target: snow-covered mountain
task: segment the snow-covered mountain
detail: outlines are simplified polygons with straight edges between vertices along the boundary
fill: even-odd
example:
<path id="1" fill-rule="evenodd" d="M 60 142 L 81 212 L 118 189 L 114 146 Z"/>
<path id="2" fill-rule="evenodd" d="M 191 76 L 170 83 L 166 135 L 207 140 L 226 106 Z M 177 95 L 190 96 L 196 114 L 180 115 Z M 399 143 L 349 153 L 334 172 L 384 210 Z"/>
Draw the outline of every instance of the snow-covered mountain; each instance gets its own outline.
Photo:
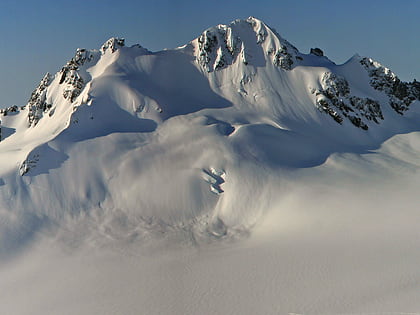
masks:
<path id="1" fill-rule="evenodd" d="M 0 203 L 9 215 L 29 216 L 36 220 L 57 222 L 63 217 L 82 213 L 122 211 L 149 222 L 152 218 L 172 227 L 201 223 L 204 229 L 219 234 L 229 233 L 229 229 L 247 229 L 257 222 L 260 204 L 258 191 L 265 182 L 264 175 L 255 184 L 247 177 L 256 177 L 246 169 L 296 168 L 320 165 L 334 152 L 361 152 L 377 148 L 383 141 L 395 134 L 416 129 L 419 121 L 420 82 L 402 83 L 393 72 L 371 59 L 355 56 L 343 65 L 336 65 L 318 48 L 305 55 L 258 19 L 252 17 L 207 29 L 196 39 L 181 48 L 153 53 L 140 46 L 125 47 L 123 39 L 111 38 L 98 50 L 77 49 L 75 56 L 54 75 L 47 73 L 31 96 L 27 106 L 7 108 L 2 111 L 2 139 L 0 146 L 2 158 Z M 215 222 L 217 232 L 204 227 Z"/>
<path id="2" fill-rule="evenodd" d="M 420 130 L 420 82 L 402 82 L 393 72 L 372 59 L 356 55 L 340 66 L 326 57 L 321 49 L 315 47 L 307 54 L 301 52 L 260 20 L 251 17 L 210 28 L 186 45 L 175 49 L 152 52 L 138 45 L 126 47 L 123 39 L 111 38 L 98 50 L 77 49 L 75 56 L 55 74 L 46 74 L 25 106 L 2 109 L 0 153 L 0 255 L 5 255 L 23 247 L 42 231 L 53 231 L 68 242 L 102 244 L 113 241 L 142 241 L 165 238 L 196 244 L 205 243 L 214 239 L 233 239 L 247 235 L 262 223 L 269 210 L 279 206 L 291 196 L 290 192 L 325 178 L 331 179 L 330 186 L 366 172 L 372 153 L 376 154 L 387 170 L 414 162 L 414 155 L 393 155 L 400 144 L 395 137 Z M 278 223 L 270 223 L 281 229 L 287 216 L 280 217 Z M 385 143 L 391 143 L 384 152 L 378 151 Z M 376 178 L 383 173 L 369 169 Z"/>

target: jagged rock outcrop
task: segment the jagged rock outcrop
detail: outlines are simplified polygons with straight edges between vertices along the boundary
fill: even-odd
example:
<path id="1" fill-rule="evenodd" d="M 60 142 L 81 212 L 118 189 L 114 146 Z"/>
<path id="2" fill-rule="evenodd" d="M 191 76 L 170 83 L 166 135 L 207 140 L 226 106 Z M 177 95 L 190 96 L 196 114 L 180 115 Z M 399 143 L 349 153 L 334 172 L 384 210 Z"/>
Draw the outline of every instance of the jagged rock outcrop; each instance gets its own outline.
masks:
<path id="1" fill-rule="evenodd" d="M 63 91 L 63 97 L 73 103 L 80 94 L 84 87 L 86 83 L 83 78 L 79 72 L 79 68 L 85 64 L 93 60 L 94 56 L 94 52 L 84 49 L 77 49 L 75 56 L 61 69 L 60 74 L 60 79 L 59 84 L 64 84 L 66 85 Z M 101 54 L 105 54 L 107 50 L 113 53 L 120 47 L 123 47 L 125 44 L 125 40 L 121 38 L 111 38 L 104 43 L 100 49 Z"/>
<path id="2" fill-rule="evenodd" d="M 62 97 L 72 103 L 74 102 L 84 88 L 87 83 L 80 72 L 80 68 L 91 62 L 96 58 L 98 54 L 105 54 L 105 52 L 109 51 L 113 53 L 120 47 L 124 46 L 124 39 L 116 38 L 111 38 L 102 45 L 99 53 L 97 50 L 77 49 L 75 55 L 75 56 L 64 65 L 57 75 L 59 79 L 58 84 L 63 86 L 62 91 Z M 51 109 L 52 104 L 48 104 L 46 99 L 47 89 L 54 79 L 48 72 L 41 81 L 37 88 L 32 93 L 27 105 L 28 109 L 28 118 L 29 126 L 35 126 L 45 113 Z M 6 115 L 11 112 L 19 111 L 19 107 L 10 107 L 2 110 L 1 114 Z M 49 113 L 52 115 L 53 111 Z"/>
<path id="3" fill-rule="evenodd" d="M 63 97 L 71 102 L 75 102 L 74 101 L 80 93 L 84 87 L 85 83 L 78 71 L 81 66 L 90 61 L 95 57 L 92 52 L 88 50 L 84 49 L 77 49 L 74 57 L 61 69 L 60 74 L 60 79 L 59 84 L 64 84 L 66 85 L 63 91 Z"/>
<path id="4" fill-rule="evenodd" d="M 337 110 L 348 113 L 350 109 L 344 102 L 342 98 L 347 96 L 349 93 L 349 89 L 348 82 L 344 78 L 336 76 L 336 75 L 330 72 L 325 72 L 321 80 L 321 89 L 312 89 L 311 92 L 316 95 L 316 105 L 319 110 L 328 114 L 337 122 L 341 124 L 344 120 Z"/>
<path id="5" fill-rule="evenodd" d="M 323 51 L 319 48 L 311 48 L 310 50 L 310 54 L 314 54 L 313 55 L 321 57 L 324 56 L 324 55 Z"/>
<path id="6" fill-rule="evenodd" d="M 74 101 L 80 94 L 84 86 L 84 81 L 83 79 L 76 70 L 70 70 L 67 74 L 64 83 L 67 84 L 67 85 L 63 92 L 63 97 L 71 102 L 75 102 Z"/>
<path id="7" fill-rule="evenodd" d="M 18 113 L 19 111 L 19 107 L 16 105 L 12 105 L 14 106 L 10 106 L 0 110 L 0 114 L 4 115 L 2 116 L 6 116 L 10 113 Z"/>
<path id="8" fill-rule="evenodd" d="M 273 60 L 273 64 L 285 70 L 291 70 L 292 68 L 293 62 L 294 64 L 292 54 L 289 53 L 287 46 L 283 46 L 274 53 Z"/>
<path id="9" fill-rule="evenodd" d="M 66 85 L 63 91 L 63 97 L 73 103 L 80 94 L 84 87 L 86 83 L 82 77 L 79 72 L 79 68 L 88 62 L 92 61 L 94 57 L 94 52 L 84 49 L 77 49 L 75 56 L 62 68 L 61 73 L 59 84 L 66 84 Z M 101 54 L 105 54 L 107 50 L 113 53 L 120 47 L 123 47 L 125 44 L 125 40 L 121 38 L 111 38 L 104 43 L 100 49 Z"/>
<path id="10" fill-rule="evenodd" d="M 239 51 L 238 48 L 242 43 L 239 38 L 232 34 L 232 29 L 225 25 L 220 25 L 213 29 L 207 30 L 197 38 L 199 51 L 197 60 L 200 65 L 208 72 L 221 69 L 227 65 L 232 63 L 233 60 Z M 244 50 L 244 46 L 242 44 L 242 50 Z"/>
<path id="11" fill-rule="evenodd" d="M 384 119 L 380 105 L 377 101 L 369 98 L 362 98 L 350 95 L 350 88 L 346 79 L 331 72 L 325 72 L 321 80 L 321 89 L 312 89 L 312 93 L 316 95 L 316 105 L 319 110 L 328 114 L 338 123 L 343 123 L 345 117 L 354 125 L 364 130 L 368 130 L 367 122 L 363 119 L 377 123 Z"/>
<path id="12" fill-rule="evenodd" d="M 104 54 L 108 50 L 112 52 L 110 53 L 114 53 L 119 47 L 121 47 L 125 46 L 125 39 L 123 38 L 118 38 L 112 37 L 114 38 L 111 38 L 104 43 L 100 49 L 101 53 Z"/>
<path id="13" fill-rule="evenodd" d="M 72 63 L 73 61 L 77 66 L 81 66 L 90 61 L 94 58 L 92 51 L 81 48 L 78 48 L 76 51 L 75 55 L 72 59 Z"/>
<path id="14" fill-rule="evenodd" d="M 397 113 L 402 114 L 409 109 L 409 107 L 414 100 L 420 100 L 420 84 L 415 80 L 412 82 L 403 82 L 389 69 L 383 66 L 379 63 L 369 58 L 362 58 L 360 62 L 368 72 L 370 78 L 370 84 L 374 89 L 385 92 L 388 96 L 390 105 Z"/>
<path id="15" fill-rule="evenodd" d="M 46 100 L 46 96 L 47 88 L 50 84 L 52 80 L 52 76 L 47 72 L 41 81 L 37 88 L 33 91 L 29 100 L 27 106 L 29 110 L 28 114 L 28 118 L 29 126 L 35 126 L 42 117 L 44 113 L 48 111 L 51 107 L 51 104 L 47 104 Z"/>
<path id="16" fill-rule="evenodd" d="M 353 96 L 349 98 L 351 104 L 353 108 L 358 110 L 361 112 L 361 116 L 366 117 L 369 121 L 373 121 L 378 124 L 379 123 L 379 119 L 382 120 L 384 119 L 380 105 L 378 102 L 372 99 L 368 98 L 362 98 L 355 96 Z"/>
<path id="17" fill-rule="evenodd" d="M 237 20 L 228 25 L 219 25 L 203 32 L 197 39 L 197 45 L 196 58 L 199 65 L 208 72 L 216 71 L 222 69 L 236 61 L 239 55 L 243 64 L 248 65 L 252 59 L 252 54 L 247 51 L 250 50 L 262 49 L 265 56 L 269 58 L 274 65 L 285 70 L 291 70 L 296 61 L 302 60 L 297 49 L 287 41 L 281 38 L 276 32 L 254 17 L 251 17 L 246 20 Z M 248 38 L 245 42 L 243 37 Z M 253 49 L 248 48 L 254 45 Z M 254 39 L 249 40 L 250 37 Z"/>

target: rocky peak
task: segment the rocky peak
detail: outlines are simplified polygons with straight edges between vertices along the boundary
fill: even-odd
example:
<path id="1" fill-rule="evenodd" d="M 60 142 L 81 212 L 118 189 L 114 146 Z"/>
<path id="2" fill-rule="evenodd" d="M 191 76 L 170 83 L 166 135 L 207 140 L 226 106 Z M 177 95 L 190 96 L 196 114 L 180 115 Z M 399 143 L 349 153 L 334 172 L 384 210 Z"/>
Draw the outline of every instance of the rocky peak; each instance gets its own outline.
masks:
<path id="1" fill-rule="evenodd" d="M 196 52 L 196 59 L 200 66 L 208 72 L 216 71 L 224 68 L 229 65 L 234 63 L 239 59 L 244 65 L 252 64 L 252 59 L 256 57 L 257 51 L 262 50 L 265 59 L 284 70 L 291 70 L 296 62 L 302 59 L 297 49 L 287 41 L 282 38 L 275 30 L 270 28 L 261 21 L 253 17 L 243 20 L 236 20 L 228 25 L 221 24 L 206 30 L 195 40 Z"/>
<path id="2" fill-rule="evenodd" d="M 73 62 L 77 65 L 80 66 L 84 65 L 85 63 L 91 61 L 94 57 L 94 53 L 93 55 L 92 51 L 82 48 L 78 48 L 76 51 L 75 56 L 70 60 Z"/>
<path id="3" fill-rule="evenodd" d="M 125 46 L 125 39 L 123 38 L 119 38 L 113 37 L 108 40 L 101 46 L 100 50 L 102 54 L 105 54 L 106 51 L 111 51 L 109 52 L 113 53 L 119 48 Z"/>
<path id="4" fill-rule="evenodd" d="M 270 58 L 273 64 L 285 70 L 291 70 L 298 61 L 303 59 L 298 50 L 298 49 L 285 39 L 280 36 L 277 31 L 273 28 L 268 27 L 264 22 L 253 17 L 247 18 L 247 22 L 251 24 L 253 28 L 257 38 L 257 43 L 263 46 L 264 51 Z"/>
<path id="5" fill-rule="evenodd" d="M 59 83 L 60 85 L 64 84 L 63 97 L 71 102 L 73 102 L 80 93 L 84 87 L 85 83 L 82 77 L 79 72 L 80 68 L 81 67 L 90 62 L 95 58 L 95 51 L 88 50 L 79 48 L 77 49 L 74 57 L 60 70 L 59 74 L 60 78 Z"/>
<path id="6" fill-rule="evenodd" d="M 58 73 L 58 84 L 62 86 L 62 96 L 72 104 L 80 94 L 86 84 L 86 79 L 83 79 L 83 72 L 81 70 L 98 58 L 99 54 L 104 54 L 109 50 L 112 54 L 120 47 L 124 46 L 124 39 L 118 38 L 111 38 L 104 43 L 100 49 L 100 53 L 96 50 L 90 50 L 79 48 L 76 51 L 74 57 L 67 62 Z M 35 126 L 45 113 L 49 111 L 50 117 L 53 113 L 55 109 L 51 109 L 52 105 L 47 103 L 46 99 L 47 89 L 52 82 L 53 78 L 48 72 L 41 81 L 37 88 L 32 93 L 27 105 L 28 109 L 28 116 L 29 126 Z"/>
<path id="7" fill-rule="evenodd" d="M 198 63 L 208 72 L 221 69 L 227 65 L 232 63 L 238 52 L 238 46 L 242 44 L 239 37 L 234 35 L 231 27 L 224 25 L 219 25 L 215 27 L 204 31 L 197 39 L 199 49 L 197 59 Z"/>

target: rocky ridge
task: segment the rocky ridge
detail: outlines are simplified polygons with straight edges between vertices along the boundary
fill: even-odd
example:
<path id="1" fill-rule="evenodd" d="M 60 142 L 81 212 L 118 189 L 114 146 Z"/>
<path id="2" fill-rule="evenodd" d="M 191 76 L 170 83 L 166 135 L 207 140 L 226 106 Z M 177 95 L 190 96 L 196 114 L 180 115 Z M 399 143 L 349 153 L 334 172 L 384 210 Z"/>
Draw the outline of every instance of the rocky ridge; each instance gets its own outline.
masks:
<path id="1" fill-rule="evenodd" d="M 279 67 L 284 70 L 291 70 L 294 64 L 298 61 L 302 59 L 297 49 L 286 40 L 282 38 L 272 29 L 259 20 L 253 17 L 243 20 L 237 20 L 227 25 L 222 24 L 208 29 L 201 34 L 197 39 L 198 48 L 196 52 L 196 57 L 199 64 L 205 71 L 210 72 L 220 70 L 240 59 L 244 65 L 248 65 L 252 59 L 255 51 L 262 48 L 265 54 L 275 66 Z M 268 47 L 263 47 L 264 42 Z"/>
<path id="2" fill-rule="evenodd" d="M 294 68 L 300 66 L 311 67 L 305 60 L 307 55 L 300 53 L 297 48 L 284 39 L 273 29 L 254 17 L 250 17 L 245 20 L 236 20 L 227 25 L 221 24 L 204 31 L 196 40 L 192 41 L 196 64 L 209 76 L 216 72 L 227 71 L 234 65 L 239 65 L 244 73 L 243 78 L 247 78 L 256 76 L 249 71 L 246 75 L 244 69 L 252 69 L 263 66 L 276 68 L 280 71 L 279 75 L 287 77 Z M 26 106 L 5 108 L 0 112 L 4 115 L 27 108 L 28 125 L 33 128 L 45 114 L 52 116 L 55 110 L 53 101 L 47 98 L 47 92 L 51 84 L 56 78 L 63 98 L 73 104 L 86 86 L 90 78 L 85 69 L 93 65 L 106 53 L 113 53 L 126 44 L 123 38 L 111 38 L 105 42 L 99 50 L 77 49 L 74 57 L 65 64 L 55 77 L 47 73 L 32 93 Z M 346 78 L 338 74 L 331 68 L 320 76 L 315 87 L 307 86 L 314 97 L 314 106 L 340 124 L 347 120 L 353 125 L 367 131 L 372 123 L 379 124 L 384 118 L 382 105 L 379 100 L 374 97 L 363 97 L 353 94 L 351 85 Z M 391 71 L 377 62 L 369 58 L 359 58 L 360 65 L 365 69 L 369 77 L 371 88 L 386 94 L 390 106 L 396 113 L 403 115 L 414 101 L 420 100 L 420 83 L 415 80 L 411 82 L 403 82 Z M 311 58 L 326 58 L 323 51 L 317 47 L 310 50 Z M 245 82 L 251 85 L 250 79 Z M 240 82 L 244 85 L 244 79 Z"/>
<path id="3" fill-rule="evenodd" d="M 349 84 L 346 79 L 331 72 L 325 72 L 322 77 L 321 82 L 321 89 L 311 89 L 311 93 L 315 94 L 316 98 L 316 105 L 319 110 L 328 114 L 339 124 L 343 123 L 345 117 L 355 126 L 365 130 L 369 130 L 368 121 L 372 121 L 377 124 L 384 119 L 379 102 L 370 98 L 363 98 L 351 95 Z"/>
<path id="4" fill-rule="evenodd" d="M 361 58 L 360 62 L 367 71 L 370 77 L 370 84 L 374 89 L 385 92 L 388 96 L 390 105 L 397 113 L 402 114 L 409 109 L 409 106 L 416 100 L 420 100 L 420 83 L 415 80 L 412 82 L 404 82 L 399 79 L 396 74 L 379 63 L 370 58 L 364 57 L 366 58 Z"/>
<path id="5" fill-rule="evenodd" d="M 245 66 L 253 66 L 253 59 L 256 51 L 262 50 L 266 60 L 284 71 L 290 71 L 304 59 L 305 55 L 299 52 L 297 48 L 284 39 L 275 31 L 256 18 L 252 17 L 245 20 L 237 20 L 227 25 L 220 25 L 207 29 L 197 39 L 197 48 L 195 53 L 197 62 L 202 69 L 209 73 L 227 68 L 239 60 Z M 350 86 L 347 79 L 331 71 L 327 71 L 320 78 L 320 88 L 310 88 L 311 93 L 315 95 L 315 107 L 328 115 L 341 125 L 346 118 L 355 126 L 367 131 L 371 122 L 379 124 L 384 118 L 380 102 L 373 98 L 351 95 Z M 402 82 L 393 72 L 369 58 L 360 58 L 360 63 L 368 73 L 371 86 L 375 89 L 386 93 L 389 99 L 389 104 L 398 114 L 402 114 L 409 109 L 409 105 L 414 101 L 420 99 L 420 83 L 415 80 L 411 82 Z M 317 57 L 324 58 L 324 52 L 318 48 L 312 48 L 310 54 Z"/>
<path id="6" fill-rule="evenodd" d="M 63 85 L 62 92 L 62 96 L 72 104 L 80 94 L 87 83 L 80 72 L 81 67 L 99 58 L 99 52 L 102 55 L 108 51 L 113 54 L 119 47 L 124 47 L 124 39 L 118 38 L 111 38 L 103 44 L 99 51 L 94 50 L 90 50 L 79 48 L 76 51 L 75 56 L 68 61 L 57 74 L 59 78 L 59 85 Z M 26 106 L 28 109 L 28 125 L 31 127 L 35 126 L 45 113 L 49 113 L 50 117 L 54 114 L 53 105 L 47 102 L 47 89 L 55 78 L 51 74 L 47 73 L 33 92 Z M 3 110 L 3 115 L 4 115 L 11 111 L 10 109 Z"/>

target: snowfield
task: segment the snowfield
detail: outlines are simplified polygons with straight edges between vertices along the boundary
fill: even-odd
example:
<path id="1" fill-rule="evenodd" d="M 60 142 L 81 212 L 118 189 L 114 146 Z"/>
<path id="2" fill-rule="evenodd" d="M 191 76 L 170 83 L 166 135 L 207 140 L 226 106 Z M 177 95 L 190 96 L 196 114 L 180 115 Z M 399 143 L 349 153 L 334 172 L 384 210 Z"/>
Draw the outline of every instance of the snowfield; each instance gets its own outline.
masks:
<path id="1" fill-rule="evenodd" d="M 153 53 L 138 45 L 126 47 L 123 39 L 111 38 L 98 50 L 77 49 L 75 56 L 58 73 L 44 77 L 26 105 L 1 110 L 0 172 L 0 314 L 396 314 L 420 314 L 420 216 L 418 190 L 420 183 L 420 83 L 402 81 L 390 70 L 368 58 L 357 56 L 338 66 L 317 49 L 305 55 L 260 20 L 252 17 L 211 28 L 183 47 Z"/>

